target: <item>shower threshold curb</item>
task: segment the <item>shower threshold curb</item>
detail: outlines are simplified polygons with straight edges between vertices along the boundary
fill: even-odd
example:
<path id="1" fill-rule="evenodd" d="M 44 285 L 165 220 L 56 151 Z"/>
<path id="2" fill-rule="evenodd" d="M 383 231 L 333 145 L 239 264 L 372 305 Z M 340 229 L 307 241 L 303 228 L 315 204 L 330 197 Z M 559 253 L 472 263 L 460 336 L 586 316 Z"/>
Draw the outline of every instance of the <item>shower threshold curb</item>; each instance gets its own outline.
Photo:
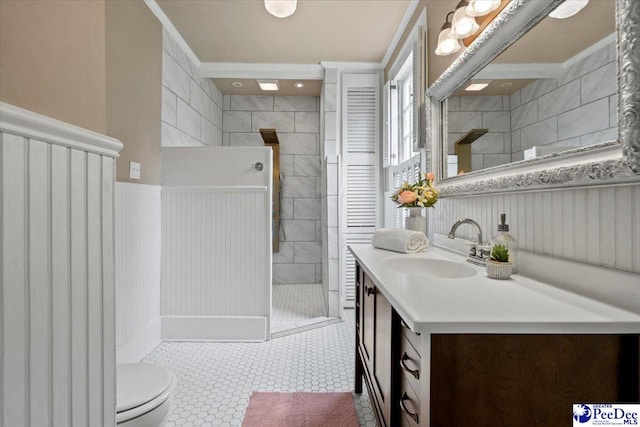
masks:
<path id="1" fill-rule="evenodd" d="M 295 326 L 291 328 L 278 331 L 271 333 L 271 339 L 278 338 L 294 334 L 304 332 L 315 329 L 331 325 L 343 321 L 338 317 L 318 317 L 307 321 L 302 324 L 295 324 Z"/>

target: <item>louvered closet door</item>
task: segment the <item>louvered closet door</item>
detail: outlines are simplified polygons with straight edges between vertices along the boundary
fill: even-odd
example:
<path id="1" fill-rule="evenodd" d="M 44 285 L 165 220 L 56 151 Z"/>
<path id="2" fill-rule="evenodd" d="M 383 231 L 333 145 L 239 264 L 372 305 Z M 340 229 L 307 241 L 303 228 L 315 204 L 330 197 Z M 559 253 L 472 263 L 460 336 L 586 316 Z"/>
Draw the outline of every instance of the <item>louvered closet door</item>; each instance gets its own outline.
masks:
<path id="1" fill-rule="evenodd" d="M 355 261 L 347 250 L 347 244 L 369 243 L 377 225 L 379 214 L 379 196 L 380 186 L 378 174 L 378 151 L 380 136 L 380 79 L 378 74 L 344 74 L 342 82 L 342 139 L 343 143 L 341 188 L 342 204 L 341 228 L 342 244 L 340 262 L 342 293 L 344 307 L 353 307 L 355 302 Z"/>

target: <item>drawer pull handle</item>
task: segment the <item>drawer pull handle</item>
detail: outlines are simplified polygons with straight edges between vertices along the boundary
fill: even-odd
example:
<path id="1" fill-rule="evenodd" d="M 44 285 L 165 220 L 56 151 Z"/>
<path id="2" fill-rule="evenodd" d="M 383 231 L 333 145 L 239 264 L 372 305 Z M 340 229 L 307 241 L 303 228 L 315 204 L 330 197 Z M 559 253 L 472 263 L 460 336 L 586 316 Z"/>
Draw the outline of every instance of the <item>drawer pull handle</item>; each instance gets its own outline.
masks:
<path id="1" fill-rule="evenodd" d="M 401 364 L 402 369 L 409 373 L 415 377 L 415 379 L 419 379 L 419 370 L 413 370 L 408 367 L 405 363 L 405 361 L 411 359 L 405 351 L 400 361 L 400 366 Z"/>
<path id="2" fill-rule="evenodd" d="M 371 286 L 373 287 L 365 287 L 366 294 L 369 296 L 375 294 L 375 287 Z"/>
<path id="3" fill-rule="evenodd" d="M 419 423 L 418 419 L 418 415 L 419 414 L 410 412 L 405 406 L 404 403 L 405 400 L 409 400 L 409 398 L 405 391 L 401 398 L 400 402 L 400 406 L 401 410 L 414 420 L 417 425 Z"/>
<path id="4" fill-rule="evenodd" d="M 414 333 L 414 334 L 419 336 L 421 334 L 415 332 L 406 324 L 404 320 L 401 319 L 400 322 L 402 327 L 409 330 Z"/>

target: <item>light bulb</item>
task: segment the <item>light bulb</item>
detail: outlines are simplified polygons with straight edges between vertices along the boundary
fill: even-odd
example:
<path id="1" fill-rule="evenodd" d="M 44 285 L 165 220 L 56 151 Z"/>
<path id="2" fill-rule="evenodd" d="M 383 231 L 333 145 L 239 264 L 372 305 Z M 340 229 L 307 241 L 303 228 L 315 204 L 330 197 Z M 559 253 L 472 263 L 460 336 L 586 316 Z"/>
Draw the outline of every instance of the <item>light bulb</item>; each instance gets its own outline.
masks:
<path id="1" fill-rule="evenodd" d="M 570 17 L 576 14 L 581 10 L 587 5 L 589 0 L 566 0 L 552 11 L 548 16 L 552 18 L 559 19 L 565 19 Z"/>
<path id="2" fill-rule="evenodd" d="M 460 50 L 461 47 L 457 39 L 450 37 L 450 28 L 444 28 L 440 33 L 438 39 L 438 43 L 437 48 L 435 51 L 436 55 L 442 56 L 446 56 L 454 53 Z"/>
<path id="3" fill-rule="evenodd" d="M 451 32 L 450 36 L 458 39 L 462 39 L 467 37 L 475 33 L 479 28 L 479 26 L 476 22 L 474 18 L 467 15 L 465 11 L 466 7 L 459 7 L 456 11 L 453 17 L 452 24 Z"/>
<path id="4" fill-rule="evenodd" d="M 471 0 L 469 6 L 467 6 L 466 11 L 467 15 L 472 16 L 483 16 L 488 14 L 498 8 L 501 2 L 500 0 Z"/>

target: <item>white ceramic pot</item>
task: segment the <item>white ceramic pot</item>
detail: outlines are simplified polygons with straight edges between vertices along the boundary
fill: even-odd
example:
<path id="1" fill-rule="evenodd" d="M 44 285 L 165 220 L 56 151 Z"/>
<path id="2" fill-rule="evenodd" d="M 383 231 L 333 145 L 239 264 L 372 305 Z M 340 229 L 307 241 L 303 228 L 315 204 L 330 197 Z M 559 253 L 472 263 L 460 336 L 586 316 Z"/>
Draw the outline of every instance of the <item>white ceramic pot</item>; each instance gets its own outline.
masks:
<path id="1" fill-rule="evenodd" d="M 405 218 L 405 224 L 404 228 L 408 230 L 416 231 L 420 231 L 427 235 L 427 226 L 426 217 L 422 213 L 424 208 L 416 207 L 408 208 L 409 212 L 409 216 Z"/>
<path id="2" fill-rule="evenodd" d="M 491 278 L 503 280 L 510 278 L 512 271 L 512 262 L 499 262 L 491 260 L 486 260 L 486 264 L 485 262 L 487 276 Z"/>

